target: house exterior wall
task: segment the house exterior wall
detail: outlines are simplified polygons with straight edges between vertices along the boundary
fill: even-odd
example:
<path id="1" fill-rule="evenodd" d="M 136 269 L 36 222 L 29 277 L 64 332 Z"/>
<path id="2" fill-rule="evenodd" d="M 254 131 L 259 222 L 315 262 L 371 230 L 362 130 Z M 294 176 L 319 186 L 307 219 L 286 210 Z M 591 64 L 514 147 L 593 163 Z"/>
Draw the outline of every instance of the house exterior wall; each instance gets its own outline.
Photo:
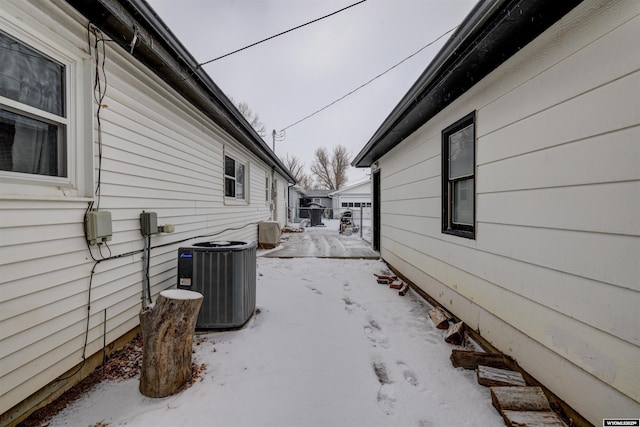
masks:
<path id="1" fill-rule="evenodd" d="M 380 159 L 381 187 L 381 255 L 387 262 L 502 351 L 514 357 L 521 366 L 596 426 L 609 416 L 637 417 L 640 412 L 640 241 L 640 67 L 640 19 L 637 1 L 586 1 Z M 441 233 L 441 132 L 474 110 L 476 114 L 476 240 Z"/>
<path id="2" fill-rule="evenodd" d="M 84 215 L 89 203 L 99 201 L 93 195 L 98 172 L 97 144 L 98 135 L 91 79 L 95 70 L 87 45 L 87 22 L 63 1 L 53 2 L 6 0 L 0 9 L 0 29 L 18 38 L 52 48 L 78 60 L 73 91 L 80 100 L 78 107 L 90 130 L 86 135 L 77 130 L 78 147 L 85 147 L 89 155 L 77 159 L 76 182 L 71 188 L 32 185 L 10 181 L 0 181 L 0 363 L 0 415 L 5 412 L 82 361 L 88 299 L 90 294 L 90 314 L 86 356 L 102 350 L 104 328 L 107 345 L 138 326 L 138 313 L 141 307 L 142 273 L 139 215 L 143 210 L 157 212 L 159 224 L 175 224 L 176 233 L 152 236 L 151 247 L 168 244 L 151 252 L 150 282 L 154 298 L 162 290 L 176 286 L 177 248 L 199 240 L 195 236 L 216 235 L 199 239 L 257 240 L 257 223 L 271 217 L 269 205 L 265 199 L 265 177 L 272 169 L 231 138 L 214 123 L 114 43 L 106 43 L 105 69 L 107 89 L 101 113 L 102 137 L 101 182 L 99 208 L 111 212 L 113 235 L 108 247 L 88 250 L 83 231 Z M 224 154 L 246 164 L 247 200 L 237 201 L 224 197 Z M 278 221 L 285 223 L 286 178 L 276 174 L 278 185 Z M 130 252 L 128 256 L 96 263 L 92 260 Z"/>
<path id="3" fill-rule="evenodd" d="M 275 218 L 283 227 L 287 222 L 287 215 L 288 203 L 287 199 L 288 191 L 288 185 L 287 181 L 280 177 L 276 179 L 277 194 L 276 195 L 276 213 Z"/>

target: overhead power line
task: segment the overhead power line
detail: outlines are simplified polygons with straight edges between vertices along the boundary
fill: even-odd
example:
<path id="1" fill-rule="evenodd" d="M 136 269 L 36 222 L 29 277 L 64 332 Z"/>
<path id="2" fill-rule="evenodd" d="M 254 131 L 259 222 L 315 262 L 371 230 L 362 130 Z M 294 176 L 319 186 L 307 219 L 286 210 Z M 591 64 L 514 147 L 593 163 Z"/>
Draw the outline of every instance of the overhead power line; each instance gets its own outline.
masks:
<path id="1" fill-rule="evenodd" d="M 423 50 L 435 43 L 457 28 L 457 26 L 444 33 L 434 40 L 425 45 L 407 57 L 369 80 L 351 91 L 330 103 L 290 125 L 287 126 L 281 129 L 281 132 L 286 130 L 308 119 L 330 107 L 361 89 L 387 73 L 421 52 Z"/>
<path id="2" fill-rule="evenodd" d="M 357 5 L 363 3 L 368 0 L 362 0 L 334 12 L 295 27 L 264 39 L 218 57 L 198 64 L 198 68 L 202 66 L 226 57 L 234 54 L 257 45 L 277 37 L 293 31 L 326 18 L 332 16 Z"/>

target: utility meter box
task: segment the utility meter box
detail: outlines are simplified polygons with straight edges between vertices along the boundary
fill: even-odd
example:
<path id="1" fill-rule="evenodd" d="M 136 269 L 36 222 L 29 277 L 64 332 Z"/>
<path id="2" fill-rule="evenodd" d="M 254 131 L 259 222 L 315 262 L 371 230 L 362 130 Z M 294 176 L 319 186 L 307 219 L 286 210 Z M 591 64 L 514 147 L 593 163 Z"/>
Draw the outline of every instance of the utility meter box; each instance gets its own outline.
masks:
<path id="1" fill-rule="evenodd" d="M 141 233 L 143 236 L 147 236 L 158 233 L 157 214 L 156 212 L 142 212 L 140 215 L 140 219 Z"/>
<path id="2" fill-rule="evenodd" d="M 111 213 L 107 211 L 91 211 L 86 214 L 85 223 L 87 239 L 91 245 L 93 245 L 110 241 L 112 236 L 112 228 Z"/>

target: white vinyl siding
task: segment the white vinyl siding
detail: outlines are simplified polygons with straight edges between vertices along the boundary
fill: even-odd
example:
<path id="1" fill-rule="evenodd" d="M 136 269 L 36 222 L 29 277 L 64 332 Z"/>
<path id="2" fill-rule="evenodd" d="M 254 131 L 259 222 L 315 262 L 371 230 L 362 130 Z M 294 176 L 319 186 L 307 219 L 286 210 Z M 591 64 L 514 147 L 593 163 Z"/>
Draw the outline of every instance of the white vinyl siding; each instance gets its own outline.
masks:
<path id="1" fill-rule="evenodd" d="M 160 223 L 175 225 L 176 233 L 152 236 L 152 247 L 168 243 L 166 247 L 153 249 L 151 254 L 150 281 L 154 301 L 159 291 L 175 286 L 176 248 L 199 240 L 170 244 L 179 240 L 214 234 L 216 239 L 257 241 L 257 222 L 270 219 L 270 211 L 261 197 L 231 205 L 224 204 L 223 167 L 224 150 L 228 147 L 252 169 L 245 183 L 248 193 L 264 193 L 264 177 L 272 169 L 231 138 L 208 118 L 185 102 L 179 95 L 114 43 L 106 43 L 106 70 L 108 85 L 101 114 L 103 147 L 100 209 L 111 211 L 113 235 L 109 244 L 112 255 L 143 249 L 139 218 L 142 210 L 156 212 Z M 83 218 L 89 199 L 58 196 L 41 197 L 28 186 L 4 193 L 0 213 L 0 411 L 2 414 L 82 361 L 90 272 L 93 266 L 83 233 Z M 107 345 L 137 326 L 140 307 L 142 263 L 138 255 L 100 262 L 92 282 L 89 338 L 86 354 L 90 356 L 102 349 L 104 324 Z M 86 23 L 64 2 L 51 2 L 13 0 L 4 2 L 0 12 L 0 24 L 17 21 L 25 31 L 84 61 L 89 61 Z M 81 100 L 91 112 L 92 94 L 89 90 Z M 276 175 L 279 182 L 286 183 L 286 179 Z"/>
<path id="2" fill-rule="evenodd" d="M 383 258 L 503 351 L 514 357 L 521 366 L 597 426 L 608 413 L 634 417 L 640 405 L 640 263 L 640 144 L 639 100 L 640 96 L 640 19 L 636 2 L 622 1 L 605 8 L 603 1 L 586 1 L 400 144 L 381 159 L 381 253 Z M 476 193 L 476 240 L 461 239 L 441 233 L 441 131 L 472 110 L 476 110 Z"/>

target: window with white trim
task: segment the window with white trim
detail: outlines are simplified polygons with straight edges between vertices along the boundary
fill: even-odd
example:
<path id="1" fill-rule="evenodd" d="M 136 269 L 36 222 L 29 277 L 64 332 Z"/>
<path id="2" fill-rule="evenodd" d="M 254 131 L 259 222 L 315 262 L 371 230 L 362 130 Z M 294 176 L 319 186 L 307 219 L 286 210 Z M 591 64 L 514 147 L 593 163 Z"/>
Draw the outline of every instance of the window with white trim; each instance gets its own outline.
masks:
<path id="1" fill-rule="evenodd" d="M 447 128 L 442 133 L 442 232 L 468 238 L 475 239 L 475 113 L 471 113 Z"/>
<path id="2" fill-rule="evenodd" d="M 224 176 L 225 196 L 228 197 L 242 200 L 246 199 L 245 185 L 246 165 L 229 156 L 225 155 L 224 158 L 224 170 L 225 178 Z"/>
<path id="3" fill-rule="evenodd" d="M 11 176 L 18 177 L 22 174 L 64 178 L 68 178 L 68 130 L 69 124 L 67 102 L 67 66 L 60 62 L 34 49 L 22 42 L 0 31 L 0 171 L 9 172 Z"/>

